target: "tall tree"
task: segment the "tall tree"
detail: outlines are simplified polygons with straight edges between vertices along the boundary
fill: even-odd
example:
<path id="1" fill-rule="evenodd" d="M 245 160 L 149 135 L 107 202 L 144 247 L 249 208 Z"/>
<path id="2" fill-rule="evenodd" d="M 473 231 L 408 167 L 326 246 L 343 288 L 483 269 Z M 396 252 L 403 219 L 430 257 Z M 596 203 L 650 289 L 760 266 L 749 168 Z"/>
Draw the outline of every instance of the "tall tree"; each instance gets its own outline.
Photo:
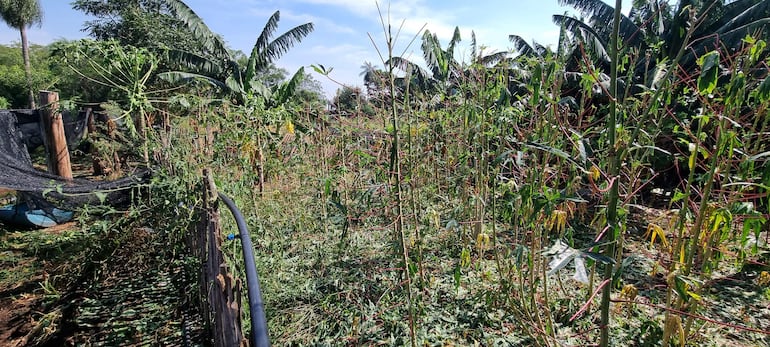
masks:
<path id="1" fill-rule="evenodd" d="M 189 31 L 179 30 L 184 24 L 175 17 L 172 8 L 163 0 L 77 0 L 72 2 L 73 9 L 83 12 L 95 19 L 84 22 L 83 30 L 95 39 L 102 40 L 114 39 L 123 44 L 152 49 L 177 49 L 196 50 L 200 48 Z"/>
<path id="2" fill-rule="evenodd" d="M 29 46 L 26 29 L 33 25 L 42 23 L 42 12 L 40 4 L 38 0 L 0 0 L 0 15 L 5 23 L 11 27 L 19 30 L 21 38 L 23 59 L 25 68 L 25 73 L 27 81 L 27 87 L 29 94 L 29 104 L 30 108 L 35 108 L 35 97 L 32 88 L 32 76 L 30 60 Z"/>

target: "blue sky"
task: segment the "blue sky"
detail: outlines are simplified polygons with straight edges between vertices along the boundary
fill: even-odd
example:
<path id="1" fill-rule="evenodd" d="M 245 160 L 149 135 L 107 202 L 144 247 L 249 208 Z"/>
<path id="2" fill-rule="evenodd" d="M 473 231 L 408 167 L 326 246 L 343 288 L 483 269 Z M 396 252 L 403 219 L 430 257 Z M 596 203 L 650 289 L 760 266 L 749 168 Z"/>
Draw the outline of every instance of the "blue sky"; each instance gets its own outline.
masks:
<path id="1" fill-rule="evenodd" d="M 381 67 L 381 61 L 368 34 L 382 51 L 386 48 L 375 0 L 186 0 L 187 4 L 205 21 L 212 31 L 222 35 L 230 47 L 249 53 L 268 16 L 277 10 L 282 11 L 278 32 L 282 33 L 297 25 L 313 21 L 316 30 L 276 63 L 292 73 L 300 67 L 318 64 L 334 68 L 331 76 L 336 80 L 349 85 L 361 85 L 361 66 L 366 60 Z M 459 26 L 463 40 L 455 53 L 461 57 L 469 55 L 470 32 L 474 30 L 479 45 L 487 47 L 484 52 L 509 50 L 508 34 L 516 34 L 543 44 L 554 44 L 558 37 L 558 27 L 551 22 L 551 15 L 563 13 L 571 8 L 558 6 L 558 0 L 393 0 L 389 2 L 382 0 L 380 6 L 386 16 L 389 8 L 394 31 L 403 23 L 396 53 L 421 62 L 419 39 L 408 49 L 407 44 L 423 27 L 437 34 L 444 47 L 456 26 Z M 68 0 L 40 0 L 44 13 L 43 26 L 30 28 L 29 34 L 30 42 L 38 44 L 47 44 L 57 39 L 78 39 L 86 36 L 81 30 L 88 17 L 72 9 Z M 19 41 L 18 31 L 0 24 L 0 43 L 5 44 Z M 333 95 L 338 86 L 324 77 L 314 75 L 323 85 L 327 95 Z M 626 14 L 632 0 L 623 0 L 623 8 Z M 603 0 L 613 4 L 615 0 Z"/>

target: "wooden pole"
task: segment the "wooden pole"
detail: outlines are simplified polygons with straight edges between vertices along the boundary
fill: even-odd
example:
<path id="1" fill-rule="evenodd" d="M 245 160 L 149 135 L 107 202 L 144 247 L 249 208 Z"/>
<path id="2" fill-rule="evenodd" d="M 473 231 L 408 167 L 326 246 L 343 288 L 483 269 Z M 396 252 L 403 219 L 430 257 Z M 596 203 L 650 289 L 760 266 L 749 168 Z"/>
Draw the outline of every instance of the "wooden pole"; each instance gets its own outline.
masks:
<path id="1" fill-rule="evenodd" d="M 48 171 L 69 180 L 73 178 L 68 148 L 64 129 L 62 116 L 59 110 L 59 97 L 57 92 L 43 91 L 39 91 L 39 97 L 41 108 L 40 113 L 42 132 L 47 155 Z"/>
<path id="2" fill-rule="evenodd" d="M 199 224 L 198 232 L 202 233 L 199 246 L 205 260 L 202 270 L 204 279 L 202 292 L 207 294 L 208 307 L 204 309 L 213 321 L 212 333 L 215 347 L 229 347 L 248 346 L 248 342 L 243 336 L 241 325 L 241 302 L 240 281 L 233 278 L 225 261 L 222 249 L 222 234 L 218 203 L 217 189 L 211 173 L 208 169 L 204 169 L 203 194 L 203 207 Z"/>

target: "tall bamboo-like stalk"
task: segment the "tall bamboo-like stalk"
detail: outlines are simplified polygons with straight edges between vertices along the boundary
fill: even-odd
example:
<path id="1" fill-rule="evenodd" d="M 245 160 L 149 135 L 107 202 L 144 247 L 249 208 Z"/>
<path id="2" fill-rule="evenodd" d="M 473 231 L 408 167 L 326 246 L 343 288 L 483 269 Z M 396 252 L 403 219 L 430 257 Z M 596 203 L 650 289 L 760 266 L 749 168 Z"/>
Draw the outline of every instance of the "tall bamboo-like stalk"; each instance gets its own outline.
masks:
<path id="1" fill-rule="evenodd" d="M 376 2 L 387 46 L 387 61 L 382 61 L 388 70 L 388 78 L 390 93 L 390 110 L 392 130 L 392 143 L 390 167 L 390 173 L 389 175 L 395 196 L 396 210 L 396 219 L 393 224 L 394 234 L 394 238 L 398 238 L 402 255 L 403 263 L 403 271 L 405 282 L 407 297 L 407 302 L 409 313 L 409 326 L 411 347 L 417 347 L 416 336 L 415 313 L 411 288 L 412 287 L 409 260 L 409 254 L 404 225 L 404 213 L 403 194 L 401 185 L 402 181 L 400 154 L 401 153 L 400 142 L 400 133 L 398 111 L 397 103 L 395 98 L 396 94 L 396 90 L 395 71 L 397 67 L 394 61 L 394 51 L 395 40 L 392 32 L 389 17 L 386 23 L 383 17 L 378 3 Z"/>
<path id="2" fill-rule="evenodd" d="M 615 0 L 613 26 L 610 51 L 611 65 L 610 96 L 610 115 L 607 123 L 608 137 L 608 150 L 607 159 L 609 164 L 608 175 L 610 182 L 609 200 L 607 206 L 607 222 L 609 226 L 608 235 L 608 245 L 604 255 L 613 259 L 618 251 L 623 252 L 615 246 L 620 233 L 617 210 L 618 200 L 618 180 L 620 164 L 616 149 L 617 97 L 618 59 L 619 31 L 622 1 Z M 608 284 L 603 288 L 601 304 L 600 341 L 600 346 L 605 347 L 609 345 L 609 310 L 612 285 Z M 611 280 L 614 268 L 614 264 L 605 264 L 604 275 L 604 281 Z"/>

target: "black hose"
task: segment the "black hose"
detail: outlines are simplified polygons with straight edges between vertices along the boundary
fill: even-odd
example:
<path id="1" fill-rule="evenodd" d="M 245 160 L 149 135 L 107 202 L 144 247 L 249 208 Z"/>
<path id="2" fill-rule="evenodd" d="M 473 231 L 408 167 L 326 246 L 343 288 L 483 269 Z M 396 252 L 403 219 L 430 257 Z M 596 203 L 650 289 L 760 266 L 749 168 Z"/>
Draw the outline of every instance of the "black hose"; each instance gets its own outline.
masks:
<path id="1" fill-rule="evenodd" d="M 229 209 L 235 218 L 239 230 L 244 256 L 244 260 L 249 303 L 249 311 L 252 323 L 252 332 L 251 334 L 252 346 L 257 347 L 269 347 L 270 345 L 264 308 L 264 304 L 262 300 L 260 286 L 255 261 L 253 247 L 245 220 L 241 212 L 230 198 L 220 192 L 218 195 Z"/>

